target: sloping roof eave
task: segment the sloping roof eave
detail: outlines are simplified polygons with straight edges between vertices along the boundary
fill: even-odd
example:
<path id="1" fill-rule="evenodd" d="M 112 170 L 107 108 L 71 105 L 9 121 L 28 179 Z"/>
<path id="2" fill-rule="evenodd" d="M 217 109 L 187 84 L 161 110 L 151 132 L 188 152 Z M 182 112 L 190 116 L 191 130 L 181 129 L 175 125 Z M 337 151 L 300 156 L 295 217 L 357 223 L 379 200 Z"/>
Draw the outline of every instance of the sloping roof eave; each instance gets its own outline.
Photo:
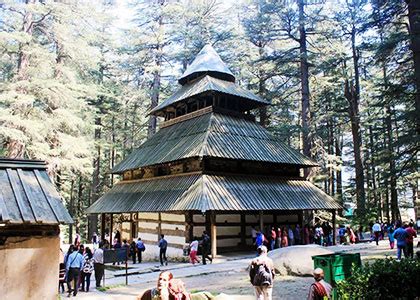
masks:
<path id="1" fill-rule="evenodd" d="M 219 175 L 189 174 L 184 174 L 179 176 L 171 176 L 164 178 L 155 178 L 126 183 L 122 182 L 118 183 L 87 210 L 88 213 L 106 213 L 182 211 L 245 211 L 268 210 L 310 210 L 314 209 L 329 210 L 342 209 L 341 205 L 328 195 L 308 181 L 295 179 L 291 180 L 267 176 Z"/>

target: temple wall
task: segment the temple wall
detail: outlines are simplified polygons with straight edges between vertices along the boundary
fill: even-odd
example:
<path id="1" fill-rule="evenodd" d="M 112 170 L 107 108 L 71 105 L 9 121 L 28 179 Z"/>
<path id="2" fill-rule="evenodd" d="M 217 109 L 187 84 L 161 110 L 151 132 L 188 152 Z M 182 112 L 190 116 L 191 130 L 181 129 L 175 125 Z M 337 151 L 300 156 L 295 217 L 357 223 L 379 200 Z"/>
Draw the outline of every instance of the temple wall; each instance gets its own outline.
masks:
<path id="1" fill-rule="evenodd" d="M 0 246 L 0 298 L 5 300 L 24 299 L 42 299 L 53 300 L 57 299 L 58 286 L 59 258 L 60 241 L 57 235 L 52 237 L 14 237 L 8 238 L 5 244 Z"/>
<path id="2" fill-rule="evenodd" d="M 144 253 L 144 259 L 156 259 L 159 255 L 159 249 L 156 247 L 160 238 L 160 234 L 164 234 L 168 244 L 167 256 L 172 258 L 182 256 L 182 249 L 185 245 L 185 218 L 184 214 L 159 213 L 138 213 L 138 236 L 143 240 L 146 245 L 146 250 Z"/>

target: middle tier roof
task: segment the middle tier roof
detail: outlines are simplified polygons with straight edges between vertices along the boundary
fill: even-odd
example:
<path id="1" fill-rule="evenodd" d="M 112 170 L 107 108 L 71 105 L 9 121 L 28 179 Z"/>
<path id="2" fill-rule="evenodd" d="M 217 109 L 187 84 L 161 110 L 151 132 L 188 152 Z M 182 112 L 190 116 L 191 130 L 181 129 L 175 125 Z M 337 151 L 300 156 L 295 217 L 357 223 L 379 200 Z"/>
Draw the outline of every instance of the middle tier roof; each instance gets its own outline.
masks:
<path id="1" fill-rule="evenodd" d="M 161 129 L 127 157 L 112 169 L 112 173 L 121 173 L 127 170 L 176 161 L 188 158 L 198 158 L 209 157 L 253 161 L 268 162 L 307 167 L 317 166 L 317 163 L 288 146 L 272 135 L 263 127 L 252 121 L 228 115 L 211 112 Z"/>

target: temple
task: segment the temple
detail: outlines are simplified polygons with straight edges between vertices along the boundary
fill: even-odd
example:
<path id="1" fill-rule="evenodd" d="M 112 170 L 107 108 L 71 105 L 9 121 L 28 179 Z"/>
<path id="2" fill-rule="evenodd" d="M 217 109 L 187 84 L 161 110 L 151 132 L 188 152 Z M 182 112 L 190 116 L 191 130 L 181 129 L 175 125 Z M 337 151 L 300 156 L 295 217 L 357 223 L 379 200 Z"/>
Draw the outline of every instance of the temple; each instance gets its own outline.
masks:
<path id="1" fill-rule="evenodd" d="M 331 212 L 334 220 L 336 210 L 342 208 L 335 200 L 304 178 L 304 168 L 316 167 L 317 163 L 283 143 L 256 122 L 252 110 L 271 104 L 235 83 L 235 77 L 211 46 L 207 45 L 200 52 L 179 80 L 181 88 L 149 113 L 162 118 L 159 131 L 112 169 L 112 173 L 122 175 L 122 179 L 87 210 L 90 214 L 102 214 L 102 230 L 118 228 L 122 231 L 122 236 L 129 239 L 139 236 L 147 243 L 156 243 L 160 234 L 164 233 L 171 247 L 180 249 L 195 236 L 201 236 L 204 229 L 211 234 L 213 256 L 219 251 L 243 249 L 252 245 L 250 233 L 251 226 L 262 228 L 269 226 L 304 224 L 310 217 L 313 210 L 325 210 Z"/>

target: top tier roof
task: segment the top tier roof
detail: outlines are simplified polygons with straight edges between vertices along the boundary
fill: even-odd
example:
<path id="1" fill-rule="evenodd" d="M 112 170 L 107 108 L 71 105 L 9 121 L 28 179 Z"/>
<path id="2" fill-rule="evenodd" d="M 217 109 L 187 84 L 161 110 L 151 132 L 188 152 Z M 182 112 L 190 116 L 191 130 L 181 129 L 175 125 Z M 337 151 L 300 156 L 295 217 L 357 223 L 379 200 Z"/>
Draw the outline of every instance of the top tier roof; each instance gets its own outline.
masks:
<path id="1" fill-rule="evenodd" d="M 263 99 L 236 84 L 234 75 L 232 73 L 216 52 L 210 45 L 206 45 L 198 54 L 179 80 L 179 83 L 183 86 L 171 96 L 159 105 L 149 112 L 158 116 L 164 116 L 165 112 L 168 107 L 173 107 L 192 98 L 199 97 L 206 94 L 213 93 L 228 95 L 241 100 L 240 110 L 245 111 L 271 104 L 270 102 Z"/>
<path id="2" fill-rule="evenodd" d="M 178 81 L 182 85 L 192 80 L 205 74 L 209 74 L 213 77 L 232 82 L 235 82 L 235 77 L 211 45 L 207 44 L 197 55 L 193 62 L 188 66 L 186 70 Z"/>

